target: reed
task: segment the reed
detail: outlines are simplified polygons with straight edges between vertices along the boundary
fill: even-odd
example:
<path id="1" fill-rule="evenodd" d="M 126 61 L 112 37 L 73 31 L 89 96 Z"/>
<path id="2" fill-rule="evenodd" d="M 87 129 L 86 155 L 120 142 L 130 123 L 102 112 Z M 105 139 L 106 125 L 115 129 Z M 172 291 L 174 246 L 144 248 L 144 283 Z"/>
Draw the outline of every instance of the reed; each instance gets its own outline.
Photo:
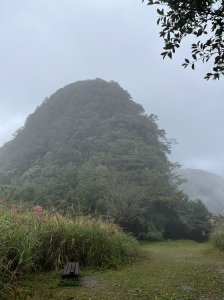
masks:
<path id="1" fill-rule="evenodd" d="M 0 290 L 5 293 L 10 288 L 11 284 L 21 280 L 24 274 L 28 272 L 35 272 L 58 269 L 64 266 L 67 261 L 79 261 L 82 266 L 109 267 L 113 267 L 132 260 L 137 256 L 137 242 L 131 237 L 126 235 L 118 226 L 111 222 L 104 222 L 101 220 L 83 216 L 75 217 L 66 217 L 56 213 L 45 211 L 39 206 L 28 210 L 17 206 L 13 206 L 9 209 L 2 206 L 0 212 Z"/>

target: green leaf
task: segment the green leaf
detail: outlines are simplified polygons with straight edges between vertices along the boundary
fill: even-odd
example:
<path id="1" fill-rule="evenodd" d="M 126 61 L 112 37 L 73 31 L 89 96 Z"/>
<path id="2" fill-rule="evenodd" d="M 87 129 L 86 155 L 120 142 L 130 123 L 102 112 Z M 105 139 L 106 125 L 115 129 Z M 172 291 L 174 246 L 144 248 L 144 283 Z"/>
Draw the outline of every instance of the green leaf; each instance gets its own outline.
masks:
<path id="1" fill-rule="evenodd" d="M 161 10 L 157 9 L 157 12 L 158 14 L 163 16 L 164 14 L 164 10 L 163 9 Z"/>

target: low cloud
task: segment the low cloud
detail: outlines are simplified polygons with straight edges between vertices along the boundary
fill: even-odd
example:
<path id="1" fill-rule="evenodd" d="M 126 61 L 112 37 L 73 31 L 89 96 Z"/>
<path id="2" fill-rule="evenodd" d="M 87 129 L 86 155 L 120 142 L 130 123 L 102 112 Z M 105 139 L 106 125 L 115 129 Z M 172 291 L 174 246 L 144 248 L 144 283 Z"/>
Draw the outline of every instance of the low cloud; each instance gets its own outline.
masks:
<path id="1" fill-rule="evenodd" d="M 202 159 L 200 157 L 192 159 L 191 159 L 188 161 L 184 162 L 183 168 L 189 168 L 200 169 L 205 170 L 210 172 L 219 174 L 223 176 L 224 176 L 224 158 L 222 157 L 218 157 L 218 156 L 215 158 L 210 158 L 210 157 Z"/>

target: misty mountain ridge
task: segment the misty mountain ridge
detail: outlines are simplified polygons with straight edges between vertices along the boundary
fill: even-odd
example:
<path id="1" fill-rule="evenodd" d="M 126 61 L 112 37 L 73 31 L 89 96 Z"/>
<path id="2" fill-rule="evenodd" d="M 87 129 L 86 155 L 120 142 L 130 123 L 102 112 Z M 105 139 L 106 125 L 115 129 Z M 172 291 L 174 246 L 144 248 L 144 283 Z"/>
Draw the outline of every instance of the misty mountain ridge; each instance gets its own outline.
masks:
<path id="1" fill-rule="evenodd" d="M 187 168 L 189 169 L 180 169 L 180 173 L 186 181 L 181 184 L 180 187 L 191 199 L 201 199 L 210 211 L 215 214 L 224 214 L 224 178 L 220 175 L 206 171 L 198 169 L 193 169 Z"/>

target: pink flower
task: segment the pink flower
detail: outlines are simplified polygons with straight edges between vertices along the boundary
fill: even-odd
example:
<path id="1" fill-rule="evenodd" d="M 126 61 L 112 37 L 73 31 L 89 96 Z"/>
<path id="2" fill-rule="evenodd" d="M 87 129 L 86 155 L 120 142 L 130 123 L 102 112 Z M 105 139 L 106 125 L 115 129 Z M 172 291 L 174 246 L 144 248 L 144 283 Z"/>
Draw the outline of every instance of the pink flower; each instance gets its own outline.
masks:
<path id="1" fill-rule="evenodd" d="M 43 207 L 41 205 L 38 205 L 34 206 L 34 212 L 37 218 L 37 219 L 41 219 L 41 218 L 43 214 Z"/>
<path id="2" fill-rule="evenodd" d="M 17 208 L 16 204 L 12 204 L 11 209 L 10 208 L 11 212 L 16 213 L 17 212 Z"/>

